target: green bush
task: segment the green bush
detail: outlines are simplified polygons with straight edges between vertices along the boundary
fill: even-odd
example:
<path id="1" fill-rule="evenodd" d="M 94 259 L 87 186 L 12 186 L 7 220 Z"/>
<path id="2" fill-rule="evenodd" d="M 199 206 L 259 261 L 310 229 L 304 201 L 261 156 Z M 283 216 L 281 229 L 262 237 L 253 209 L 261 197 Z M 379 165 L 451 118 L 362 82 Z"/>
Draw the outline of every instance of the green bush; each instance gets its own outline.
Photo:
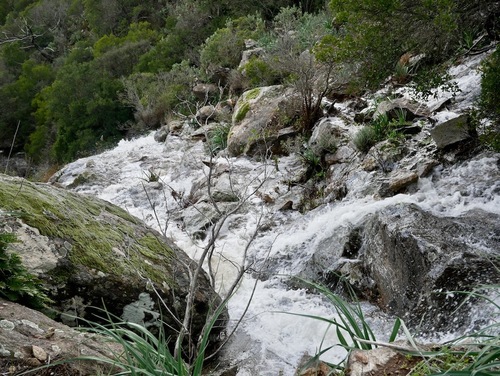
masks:
<path id="1" fill-rule="evenodd" d="M 250 87 L 268 86 L 278 84 L 283 80 L 282 74 L 273 68 L 272 65 L 263 59 L 258 57 L 252 57 L 243 67 L 245 76 L 248 80 L 248 83 Z"/>
<path id="2" fill-rule="evenodd" d="M 435 63 L 449 57 L 452 52 L 458 47 L 460 40 L 459 26 L 461 13 L 456 1 L 452 0 L 437 0 L 433 1 L 421 0 L 414 1 L 404 0 L 376 1 L 372 0 L 330 0 L 330 8 L 334 16 L 334 26 L 337 30 L 334 43 L 335 49 L 334 53 L 339 62 L 350 64 L 357 64 L 359 68 L 357 74 L 358 87 L 362 89 L 367 86 L 374 88 L 393 72 L 395 66 L 399 59 L 404 53 L 425 54 L 427 63 Z"/>
<path id="3" fill-rule="evenodd" d="M 482 119 L 487 118 L 491 120 L 491 124 L 485 123 L 486 125 L 479 136 L 482 143 L 496 151 L 500 152 L 500 84 L 500 50 L 496 49 L 490 57 L 482 63 L 481 94 L 479 100 L 479 111 L 473 114 L 473 118 L 478 126 L 482 123 Z"/>
<path id="4" fill-rule="evenodd" d="M 23 304 L 33 308 L 41 308 L 50 300 L 43 290 L 41 282 L 35 277 L 28 272 L 22 264 L 20 257 L 16 254 L 7 251 L 8 245 L 16 241 L 16 237 L 8 233 L 0 233 L 0 296 L 8 300 Z"/>
<path id="5" fill-rule="evenodd" d="M 229 20 L 224 28 L 220 28 L 207 39 L 201 49 L 200 54 L 200 63 L 202 67 L 210 76 L 214 70 L 220 67 L 229 68 L 235 68 L 240 64 L 242 53 L 245 48 L 245 39 L 257 39 L 264 31 L 264 25 L 262 20 L 256 16 L 247 16 L 233 20 Z"/>

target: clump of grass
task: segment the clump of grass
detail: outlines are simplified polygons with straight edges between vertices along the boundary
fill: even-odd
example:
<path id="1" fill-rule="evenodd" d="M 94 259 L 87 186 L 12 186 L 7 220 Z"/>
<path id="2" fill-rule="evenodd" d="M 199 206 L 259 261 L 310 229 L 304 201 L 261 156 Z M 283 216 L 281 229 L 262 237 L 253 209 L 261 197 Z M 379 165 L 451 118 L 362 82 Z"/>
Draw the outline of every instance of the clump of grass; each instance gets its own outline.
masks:
<path id="1" fill-rule="evenodd" d="M 418 346 L 409 330 L 401 319 L 397 318 L 394 323 L 388 343 L 378 341 L 369 325 L 366 321 L 361 308 L 359 302 L 349 303 L 323 286 L 315 283 L 299 279 L 303 283 L 317 291 L 330 301 L 335 309 L 338 317 L 328 318 L 305 314 L 292 314 L 326 322 L 335 328 L 339 341 L 339 345 L 349 352 L 353 349 L 369 350 L 375 347 L 382 346 L 389 347 L 402 353 L 411 360 L 420 359 L 407 375 L 414 376 L 496 376 L 500 375 L 500 323 L 496 318 L 493 324 L 487 326 L 437 346 L 430 350 L 424 350 Z M 486 294 L 477 292 L 486 289 L 494 289 L 498 290 L 500 286 L 484 286 L 479 290 L 468 292 L 452 292 L 466 294 L 471 297 L 483 299 L 492 304 L 498 313 L 500 311 L 500 305 Z M 390 344 L 397 338 L 401 329 L 410 345 L 406 348 Z M 335 345 L 322 350 L 316 355 L 315 360 L 335 346 Z M 329 366 L 343 370 L 343 363 Z M 350 288 L 352 298 L 355 296 Z"/>
<path id="2" fill-rule="evenodd" d="M 359 151 L 366 152 L 378 142 L 386 139 L 397 140 L 403 137 L 400 132 L 400 128 L 410 123 L 407 120 L 407 114 L 406 110 L 401 108 L 395 110 L 396 117 L 391 120 L 387 114 L 381 114 L 371 121 L 369 125 L 365 126 L 354 136 L 353 141 L 354 145 Z"/>
<path id="3" fill-rule="evenodd" d="M 176 339 L 167 338 L 162 330 L 164 323 L 158 319 L 158 333 L 153 333 L 141 324 L 124 321 L 103 309 L 95 308 L 102 311 L 105 318 L 98 318 L 109 324 L 101 324 L 78 318 L 88 326 L 84 328 L 79 328 L 83 331 L 96 334 L 106 339 L 109 344 L 114 344 L 119 346 L 107 346 L 106 348 L 111 355 L 107 359 L 96 356 L 82 356 L 75 358 L 62 360 L 36 369 L 43 369 L 67 363 L 86 361 L 94 362 L 104 365 L 110 370 L 106 375 L 120 376 L 124 375 L 141 376 L 201 376 L 204 364 L 207 357 L 206 350 L 209 344 L 210 333 L 226 305 L 222 303 L 207 321 L 196 350 L 196 356 L 189 362 L 184 359 L 181 352 L 176 356 L 172 355 L 170 348 Z"/>
<path id="4" fill-rule="evenodd" d="M 319 180 L 323 179 L 325 176 L 325 168 L 322 163 L 321 156 L 317 155 L 311 148 L 307 147 L 305 149 L 300 151 L 298 154 L 301 158 L 304 163 L 307 167 L 307 171 L 306 173 L 307 179 L 312 178 Z"/>
<path id="5" fill-rule="evenodd" d="M 161 177 L 159 173 L 154 170 L 153 168 L 149 168 L 147 171 L 143 172 L 145 176 L 145 178 L 143 178 L 144 181 L 152 183 L 153 182 L 159 182 Z"/>
<path id="6" fill-rule="evenodd" d="M 373 126 L 365 126 L 359 130 L 354 137 L 352 141 L 357 149 L 362 152 L 366 152 L 373 146 L 377 143 L 378 139 L 376 131 Z"/>
<path id="7" fill-rule="evenodd" d="M 221 123 L 216 126 L 208 135 L 208 147 L 212 155 L 218 154 L 218 152 L 227 148 L 227 144 L 228 136 L 230 131 L 231 125 L 227 123 Z"/>

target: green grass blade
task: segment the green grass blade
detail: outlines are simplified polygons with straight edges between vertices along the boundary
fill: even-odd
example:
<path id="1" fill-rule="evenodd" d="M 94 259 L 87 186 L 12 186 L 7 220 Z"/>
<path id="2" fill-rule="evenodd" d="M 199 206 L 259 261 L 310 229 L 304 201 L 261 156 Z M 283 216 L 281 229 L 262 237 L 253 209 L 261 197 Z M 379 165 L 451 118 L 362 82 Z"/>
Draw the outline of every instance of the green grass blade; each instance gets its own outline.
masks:
<path id="1" fill-rule="evenodd" d="M 388 341 L 390 343 L 394 342 L 397 337 L 402 322 L 400 318 L 396 318 L 391 334 Z"/>

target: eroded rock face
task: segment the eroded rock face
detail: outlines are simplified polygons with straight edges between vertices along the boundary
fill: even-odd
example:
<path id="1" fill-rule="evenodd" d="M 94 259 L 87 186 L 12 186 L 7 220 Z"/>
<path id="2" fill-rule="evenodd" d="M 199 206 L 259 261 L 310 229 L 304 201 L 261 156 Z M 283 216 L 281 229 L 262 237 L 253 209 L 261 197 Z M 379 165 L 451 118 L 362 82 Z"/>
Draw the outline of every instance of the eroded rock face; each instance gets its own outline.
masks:
<path id="1" fill-rule="evenodd" d="M 363 278 L 358 280 L 357 288 L 377 299 L 379 305 L 396 315 L 408 318 L 410 323 L 418 324 L 422 323 L 425 329 L 453 329 L 465 324 L 467 315 L 457 313 L 462 320 L 450 321 L 450 315 L 464 299 L 466 295 L 446 293 L 452 291 L 468 291 L 482 284 L 492 284 L 500 282 L 500 269 L 494 267 L 500 248 L 500 234 L 497 225 L 500 219 L 499 215 L 475 209 L 457 218 L 438 217 L 412 204 L 402 204 L 383 209 L 366 222 L 358 234 L 358 244 L 350 251 L 350 259 L 358 261 L 341 270 L 346 276 L 362 269 Z M 463 307 L 462 313 L 467 312 L 468 307 Z"/>
<path id="2" fill-rule="evenodd" d="M 19 242 L 12 244 L 11 250 L 19 254 L 26 268 L 41 279 L 48 289 L 49 295 L 54 302 L 51 308 L 58 312 L 58 319 L 70 325 L 76 325 L 76 316 L 96 321 L 96 307 L 106 308 L 112 315 L 153 328 L 159 324 L 158 320 L 163 304 L 169 308 L 170 313 L 164 312 L 161 318 L 166 324 L 165 328 L 167 335 L 175 335 L 174 331 L 183 315 L 190 281 L 188 267 L 194 267 L 192 260 L 169 240 L 120 208 L 102 200 L 69 192 L 55 187 L 0 175 L 0 212 L 2 216 L 0 231 L 11 232 L 17 235 Z M 210 307 L 219 302 L 220 298 L 211 287 L 206 276 L 202 275 L 196 292 L 193 327 L 196 339 L 204 323 Z M 224 312 L 219 326 L 223 326 L 226 316 Z"/>
<path id="3" fill-rule="evenodd" d="M 104 359 L 113 358 L 113 352 L 119 353 L 121 349 L 117 344 L 110 343 L 107 339 L 88 333 L 80 332 L 53 320 L 41 313 L 18 304 L 0 299 L 0 371 L 14 370 L 17 372 L 37 367 L 57 361 L 71 359 L 81 356 L 92 356 Z M 54 373 L 59 374 L 85 375 L 109 374 L 112 370 L 108 364 L 91 361 L 93 362 L 71 362 L 64 365 L 65 373 Z"/>

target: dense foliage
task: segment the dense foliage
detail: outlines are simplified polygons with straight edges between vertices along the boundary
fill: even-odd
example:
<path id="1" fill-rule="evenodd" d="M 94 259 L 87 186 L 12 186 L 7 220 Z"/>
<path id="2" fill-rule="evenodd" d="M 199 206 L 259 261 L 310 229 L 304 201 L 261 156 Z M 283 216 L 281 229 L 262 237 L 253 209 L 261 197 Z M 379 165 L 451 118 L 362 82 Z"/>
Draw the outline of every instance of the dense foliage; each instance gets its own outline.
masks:
<path id="1" fill-rule="evenodd" d="M 168 117 L 191 114 L 197 105 L 191 89 L 197 82 L 210 82 L 221 86 L 223 95 L 229 97 L 256 86 L 282 83 L 293 85 L 302 97 L 301 120 L 295 123 L 307 133 L 320 115 L 319 108 L 322 98 L 337 90 L 353 93 L 376 87 L 391 74 L 401 80 L 414 79 L 416 83 L 432 82 L 441 71 L 435 67 L 457 52 L 466 50 L 486 30 L 488 34 L 481 43 L 489 43 L 497 31 L 491 21 L 495 15 L 495 1 L 435 0 L 371 0 L 323 1 L 263 0 L 258 2 L 201 0 L 3 0 L 0 5 L 0 150 L 7 154 L 12 145 L 15 152 L 25 151 L 32 162 L 63 163 L 110 146 L 120 138 L 157 127 Z M 261 49 L 253 54 L 244 66 L 239 65 L 249 38 Z M 407 53 L 412 56 L 423 56 L 417 66 L 411 66 L 399 58 Z"/>

